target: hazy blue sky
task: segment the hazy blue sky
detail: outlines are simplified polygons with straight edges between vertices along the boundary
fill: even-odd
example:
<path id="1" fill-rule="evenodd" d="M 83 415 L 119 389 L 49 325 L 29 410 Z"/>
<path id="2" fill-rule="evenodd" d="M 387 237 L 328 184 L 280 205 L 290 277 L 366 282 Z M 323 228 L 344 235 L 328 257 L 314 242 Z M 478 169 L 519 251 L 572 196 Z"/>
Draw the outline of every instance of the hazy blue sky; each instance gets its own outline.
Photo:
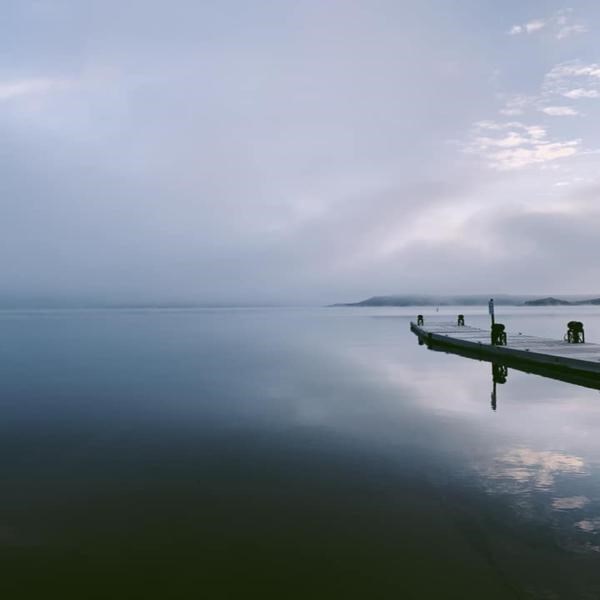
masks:
<path id="1" fill-rule="evenodd" d="M 4 0 L 0 7 L 0 296 L 84 297 L 118 301 L 175 300 L 210 302 L 328 302 L 358 299 L 372 294 L 415 292 L 598 292 L 600 283 L 600 3 L 478 0 L 399 1 L 307 0 L 288 1 Z"/>

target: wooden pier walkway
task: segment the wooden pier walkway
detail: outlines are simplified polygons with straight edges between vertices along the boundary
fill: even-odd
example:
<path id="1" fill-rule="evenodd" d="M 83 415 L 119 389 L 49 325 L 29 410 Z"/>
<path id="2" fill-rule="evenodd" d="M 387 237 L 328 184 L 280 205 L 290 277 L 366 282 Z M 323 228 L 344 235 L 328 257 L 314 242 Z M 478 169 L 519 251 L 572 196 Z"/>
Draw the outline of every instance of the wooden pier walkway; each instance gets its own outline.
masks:
<path id="1" fill-rule="evenodd" d="M 455 323 L 442 322 L 431 320 L 422 325 L 411 322 L 411 331 L 416 334 L 421 342 L 434 349 L 453 351 L 458 354 L 467 353 L 472 357 L 503 365 L 519 367 L 531 367 L 522 370 L 554 372 L 555 371 L 592 378 L 600 382 L 600 344 L 587 343 L 571 344 L 565 341 L 538 337 L 507 332 L 507 344 L 503 346 L 491 345 L 490 331 L 468 326 L 459 326 Z"/>

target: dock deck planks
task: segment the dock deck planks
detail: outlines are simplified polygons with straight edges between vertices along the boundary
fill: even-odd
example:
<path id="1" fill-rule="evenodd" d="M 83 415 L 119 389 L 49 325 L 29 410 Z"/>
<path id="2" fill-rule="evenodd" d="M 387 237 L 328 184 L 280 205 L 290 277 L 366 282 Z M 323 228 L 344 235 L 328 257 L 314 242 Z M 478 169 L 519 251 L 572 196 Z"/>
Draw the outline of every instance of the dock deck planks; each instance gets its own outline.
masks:
<path id="1" fill-rule="evenodd" d="M 433 320 L 422 325 L 411 324 L 411 329 L 425 344 L 465 349 L 501 363 L 502 358 L 518 360 L 522 362 L 589 374 L 597 374 L 600 379 L 600 344 L 587 343 L 583 344 L 570 344 L 565 341 L 507 332 L 507 346 L 495 346 L 490 343 L 490 331 L 468 326 L 457 326 L 456 323 L 440 322 Z"/>

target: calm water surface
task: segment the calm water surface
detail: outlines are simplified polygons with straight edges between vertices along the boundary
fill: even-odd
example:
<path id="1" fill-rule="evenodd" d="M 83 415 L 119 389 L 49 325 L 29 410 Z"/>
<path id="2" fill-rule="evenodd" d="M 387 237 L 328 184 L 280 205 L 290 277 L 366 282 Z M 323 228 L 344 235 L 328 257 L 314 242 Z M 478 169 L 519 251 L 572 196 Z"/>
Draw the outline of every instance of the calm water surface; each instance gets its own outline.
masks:
<path id="1" fill-rule="evenodd" d="M 5 598 L 46 597 L 109 598 L 600 598 L 600 394 L 596 391 L 511 370 L 506 384 L 497 386 L 497 410 L 491 408 L 492 365 L 425 349 L 408 330 L 417 311 L 436 319 L 463 311 L 469 324 L 486 326 L 485 309 L 278 309 L 0 312 L 0 565 L 0 590 Z M 561 338 L 567 321 L 576 318 L 585 322 L 587 339 L 600 342 L 600 307 L 498 309 L 498 316 L 510 330 Z"/>

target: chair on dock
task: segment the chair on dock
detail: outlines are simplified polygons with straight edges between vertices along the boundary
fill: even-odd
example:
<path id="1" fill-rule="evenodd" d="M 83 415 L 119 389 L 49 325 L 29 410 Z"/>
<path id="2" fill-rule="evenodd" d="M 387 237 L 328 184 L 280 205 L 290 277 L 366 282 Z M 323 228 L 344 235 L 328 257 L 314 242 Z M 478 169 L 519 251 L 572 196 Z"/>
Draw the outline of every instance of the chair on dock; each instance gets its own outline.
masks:
<path id="1" fill-rule="evenodd" d="M 569 343 L 577 344 L 578 343 L 585 343 L 585 337 L 584 330 L 582 322 L 575 321 L 571 321 L 567 324 L 568 330 L 564 339 Z"/>
<path id="2" fill-rule="evenodd" d="M 505 329 L 505 325 L 498 323 L 494 323 L 491 328 L 491 345 L 498 345 L 502 346 L 507 344 L 507 335 Z"/>

